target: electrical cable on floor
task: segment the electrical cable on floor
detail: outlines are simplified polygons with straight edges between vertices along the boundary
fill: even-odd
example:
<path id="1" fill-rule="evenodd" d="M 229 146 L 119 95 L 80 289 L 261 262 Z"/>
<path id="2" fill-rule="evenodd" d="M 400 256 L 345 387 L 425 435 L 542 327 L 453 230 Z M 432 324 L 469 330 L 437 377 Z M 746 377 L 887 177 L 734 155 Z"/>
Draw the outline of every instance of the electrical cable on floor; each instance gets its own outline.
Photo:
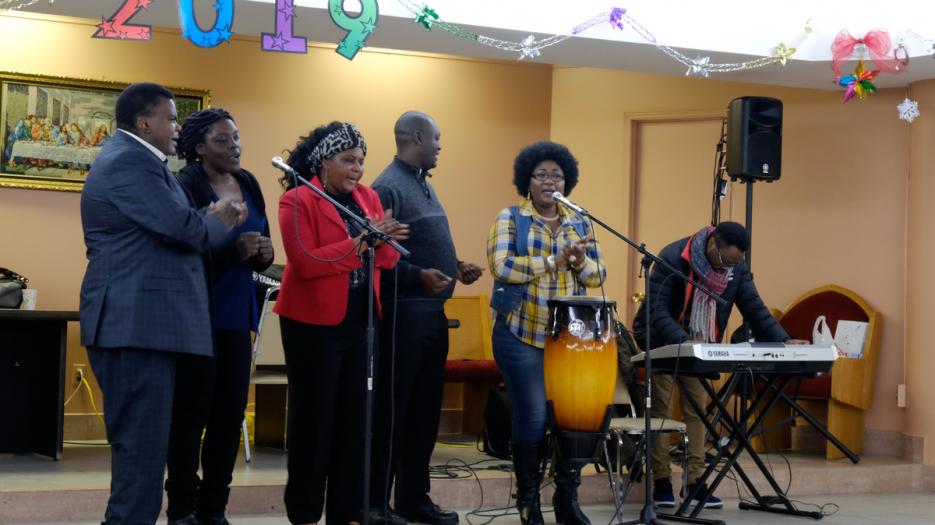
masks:
<path id="1" fill-rule="evenodd" d="M 76 386 L 74 390 L 65 401 L 63 405 L 63 407 L 67 406 L 69 403 L 74 397 L 82 387 L 82 384 L 79 382 Z"/>
<path id="2" fill-rule="evenodd" d="M 106 429 L 106 424 L 102 416 L 95 403 L 93 393 L 91 388 L 87 380 L 82 375 L 81 382 L 85 387 L 88 393 L 90 402 L 95 415 L 97 416 L 101 423 Z"/>

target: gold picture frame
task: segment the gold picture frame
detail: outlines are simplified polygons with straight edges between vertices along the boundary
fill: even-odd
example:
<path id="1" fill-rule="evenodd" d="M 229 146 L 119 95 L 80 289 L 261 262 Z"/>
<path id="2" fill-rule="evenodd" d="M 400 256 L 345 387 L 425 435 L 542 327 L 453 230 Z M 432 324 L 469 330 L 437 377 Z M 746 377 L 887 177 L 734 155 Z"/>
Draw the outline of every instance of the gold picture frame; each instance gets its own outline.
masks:
<path id="1" fill-rule="evenodd" d="M 129 83 L 0 72 L 0 187 L 80 192 L 91 164 L 104 143 L 116 130 L 114 108 L 117 96 Z M 208 91 L 179 88 L 169 88 L 175 95 L 180 125 L 188 115 L 209 106 L 210 96 Z M 170 158 L 170 167 L 175 171 L 182 166 L 177 159 Z"/>

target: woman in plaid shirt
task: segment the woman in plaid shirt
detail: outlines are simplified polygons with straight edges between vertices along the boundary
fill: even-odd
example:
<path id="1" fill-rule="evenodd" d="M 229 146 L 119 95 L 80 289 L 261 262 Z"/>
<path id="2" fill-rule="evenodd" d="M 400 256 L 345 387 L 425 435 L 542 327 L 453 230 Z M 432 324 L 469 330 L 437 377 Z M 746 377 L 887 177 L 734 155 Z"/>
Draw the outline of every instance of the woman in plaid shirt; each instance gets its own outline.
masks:
<path id="1" fill-rule="evenodd" d="M 585 289 L 599 287 L 606 276 L 606 269 L 600 261 L 600 250 L 593 238 L 590 226 L 581 216 L 559 204 L 551 195 L 555 192 L 569 194 L 578 182 L 577 160 L 564 145 L 543 141 L 526 146 L 518 155 L 514 164 L 514 184 L 523 201 L 520 205 L 502 209 L 490 231 L 487 245 L 488 265 L 495 280 L 492 306 L 498 311 L 492 338 L 495 359 L 504 379 L 513 405 L 512 452 L 517 488 L 517 504 L 523 525 L 543 524 L 539 501 L 540 465 L 545 452 L 543 444 L 546 426 L 546 401 L 543 366 L 543 356 L 548 318 L 547 300 L 559 296 L 586 295 Z M 558 464 L 555 470 L 556 491 L 553 500 L 557 522 L 566 525 L 584 525 L 590 523 L 577 504 L 577 487 L 580 482 L 580 471 L 570 465 Z"/>

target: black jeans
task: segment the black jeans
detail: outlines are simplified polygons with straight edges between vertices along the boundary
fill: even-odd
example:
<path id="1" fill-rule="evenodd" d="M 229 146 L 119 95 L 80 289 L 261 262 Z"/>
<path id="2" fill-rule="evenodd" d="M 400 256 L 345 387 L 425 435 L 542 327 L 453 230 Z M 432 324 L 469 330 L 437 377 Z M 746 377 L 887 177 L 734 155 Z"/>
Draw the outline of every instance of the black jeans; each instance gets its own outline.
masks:
<path id="1" fill-rule="evenodd" d="M 397 509 L 405 509 L 428 503 L 430 490 L 429 465 L 437 436 L 441 409 L 444 369 L 448 352 L 448 334 L 447 319 L 443 310 L 428 310 L 399 303 L 396 317 L 395 366 L 391 358 L 392 340 L 392 312 L 385 310 L 381 330 L 381 359 L 377 383 L 378 401 L 375 408 L 374 449 L 372 466 L 371 507 L 382 507 L 389 498 L 389 487 L 395 482 L 395 503 Z M 390 424 L 394 429 L 390 443 Z M 395 377 L 390 376 L 395 367 Z"/>
<path id="2" fill-rule="evenodd" d="M 223 516 L 228 501 L 232 472 L 240 446 L 242 422 L 247 401 L 251 363 L 251 340 L 249 331 L 213 330 L 215 358 L 182 354 L 178 357 L 168 462 L 168 477 L 165 484 L 168 500 L 167 516 L 171 519 L 178 519 L 192 513 L 202 517 Z M 198 479 L 199 454 L 201 459 L 202 479 Z"/>
<path id="3" fill-rule="evenodd" d="M 366 379 L 366 320 L 346 321 L 336 326 L 309 325 L 281 316 L 281 329 L 288 376 L 288 477 L 284 499 L 290 523 L 319 522 L 324 505 L 329 525 L 359 520 L 363 494 L 363 457 Z"/>

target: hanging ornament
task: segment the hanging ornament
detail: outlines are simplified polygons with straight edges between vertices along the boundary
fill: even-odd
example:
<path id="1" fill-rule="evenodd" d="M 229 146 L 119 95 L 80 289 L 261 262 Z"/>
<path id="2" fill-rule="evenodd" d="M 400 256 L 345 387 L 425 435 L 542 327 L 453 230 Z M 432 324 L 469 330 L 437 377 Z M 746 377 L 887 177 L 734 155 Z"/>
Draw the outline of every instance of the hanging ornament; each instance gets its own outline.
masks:
<path id="1" fill-rule="evenodd" d="M 0 10 L 15 10 L 20 9 L 31 6 L 39 2 L 41 0 L 0 0 Z M 55 0 L 49 0 L 48 4 L 53 4 Z"/>
<path id="2" fill-rule="evenodd" d="M 917 101 L 912 100 L 907 97 L 905 100 L 896 107 L 899 113 L 899 119 L 906 121 L 910 123 L 916 118 L 920 116 L 920 114 Z"/>
<path id="3" fill-rule="evenodd" d="M 905 71 L 908 60 L 904 63 L 898 58 L 898 50 L 891 54 L 892 45 L 889 34 L 883 30 L 871 30 L 861 38 L 855 38 L 846 30 L 842 30 L 835 38 L 831 45 L 832 57 L 831 69 L 835 74 L 835 81 L 841 80 L 841 64 L 856 53 L 859 60 L 863 60 L 868 52 L 876 72 L 884 72 L 894 74 L 898 74 Z"/>
<path id="4" fill-rule="evenodd" d="M 427 30 L 431 30 L 434 22 L 440 19 L 436 11 L 424 4 L 419 14 L 415 17 L 414 22 L 423 25 Z"/>
<path id="5" fill-rule="evenodd" d="M 795 53 L 797 48 L 791 48 L 787 47 L 784 43 L 780 42 L 780 44 L 774 48 L 774 55 L 782 66 L 785 66 Z"/>
<path id="6" fill-rule="evenodd" d="M 522 42 L 521 54 L 518 60 L 522 60 L 526 58 L 535 58 L 541 55 L 538 46 L 537 48 L 537 43 L 533 35 L 528 35 Z"/>
<path id="7" fill-rule="evenodd" d="M 710 61 L 710 57 L 698 57 L 693 59 L 689 65 L 689 69 L 685 73 L 686 76 L 699 76 L 707 78 L 710 72 L 707 67 Z"/>
<path id="8" fill-rule="evenodd" d="M 876 88 L 871 80 L 879 73 L 879 70 L 867 70 L 862 59 L 858 62 L 853 74 L 842 76 L 839 81 L 839 84 L 846 88 L 843 101 L 846 103 L 856 95 L 863 100 L 865 92 L 869 94 L 875 92 Z"/>
<path id="9" fill-rule="evenodd" d="M 622 19 L 626 12 L 626 8 L 613 8 L 610 14 L 609 18 L 609 22 L 611 26 L 617 29 L 622 30 L 624 29 L 624 25 Z"/>

